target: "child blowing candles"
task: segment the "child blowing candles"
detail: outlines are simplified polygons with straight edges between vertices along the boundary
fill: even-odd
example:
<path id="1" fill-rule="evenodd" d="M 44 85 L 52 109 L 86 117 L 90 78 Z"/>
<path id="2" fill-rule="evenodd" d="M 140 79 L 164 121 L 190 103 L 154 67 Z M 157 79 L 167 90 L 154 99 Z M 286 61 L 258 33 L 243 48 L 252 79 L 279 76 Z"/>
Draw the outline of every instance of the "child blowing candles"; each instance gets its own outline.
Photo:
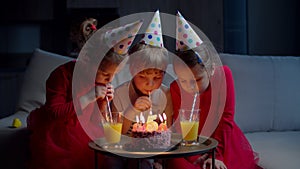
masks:
<path id="1" fill-rule="evenodd" d="M 90 65 L 88 61 L 94 59 L 91 57 L 99 55 L 89 55 L 83 60 L 71 61 L 56 68 L 51 74 L 46 83 L 46 103 L 39 108 L 32 111 L 28 117 L 28 128 L 31 132 L 30 139 L 30 144 L 31 158 L 29 164 L 29 169 L 51 169 L 55 168 L 74 169 L 94 168 L 94 155 L 92 150 L 88 146 L 88 142 L 102 135 L 102 130 L 99 126 L 99 122 L 95 121 L 95 110 L 99 108 L 101 112 L 106 111 L 107 106 L 106 96 L 110 102 L 114 95 L 114 89 L 112 85 L 109 85 L 123 60 L 127 58 L 127 46 L 131 45 L 128 42 L 133 40 L 142 23 L 138 21 L 109 31 L 100 33 L 101 38 L 111 35 L 110 32 L 115 32 L 121 30 L 125 35 L 117 41 L 118 43 L 113 46 L 109 45 L 110 50 L 106 53 L 99 66 Z M 79 90 L 74 96 L 72 93 L 72 83 L 74 75 L 75 63 L 79 63 L 83 66 L 81 70 L 85 79 L 80 79 Z M 91 48 L 99 48 L 99 44 L 86 43 Z M 96 76 L 91 75 L 91 68 L 97 69 Z M 100 156 L 100 167 L 103 163 L 103 156 Z M 122 44 L 126 45 L 125 50 L 119 48 Z M 92 84 L 89 84 L 87 79 L 92 79 Z M 99 33 L 97 32 L 93 35 L 98 37 Z M 126 27 L 128 32 L 124 31 Z M 81 51 L 84 53 L 88 51 Z"/>
<path id="2" fill-rule="evenodd" d="M 131 49 L 129 59 L 129 66 L 130 72 L 133 77 L 131 81 L 128 81 L 116 88 L 116 93 L 113 102 L 113 109 L 124 112 L 125 119 L 124 120 L 122 130 L 123 134 L 130 134 L 132 125 L 132 123 L 136 121 L 136 115 L 140 116 L 140 112 L 144 112 L 148 114 L 151 109 L 154 114 L 165 112 L 169 121 L 167 122 L 169 127 L 171 125 L 172 115 L 172 108 L 169 91 L 167 87 L 161 84 L 168 64 L 168 51 L 164 48 L 160 25 L 159 11 L 156 11 L 148 28 L 143 39 Z M 150 101 L 149 94 L 151 94 L 151 99 Z"/>
<path id="3" fill-rule="evenodd" d="M 159 11 L 156 11 L 148 28 L 143 39 L 138 44 L 134 46 L 129 57 L 129 68 L 133 79 L 116 88 L 115 96 L 113 102 L 113 109 L 124 112 L 124 116 L 122 129 L 122 133 L 130 136 L 134 122 L 136 122 L 136 118 L 142 111 L 146 118 L 151 110 L 153 114 L 166 114 L 168 120 L 167 125 L 170 126 L 172 118 L 172 107 L 169 89 L 165 86 L 162 85 L 162 83 L 168 62 L 168 53 L 163 44 L 160 20 Z M 150 165 L 142 164 L 143 168 L 152 168 L 154 164 L 149 164 L 150 160 L 142 160 Z M 149 94 L 150 92 L 151 99 L 150 101 Z"/>
<path id="4" fill-rule="evenodd" d="M 225 66 L 217 67 L 212 58 L 214 53 L 208 44 L 200 39 L 184 18 L 178 12 L 177 19 L 177 39 L 176 48 L 178 57 L 173 60 L 174 70 L 178 78 L 177 80 L 171 83 L 170 90 L 172 98 L 174 114 L 173 118 L 175 122 L 178 117 L 179 109 L 191 109 L 195 94 L 195 93 L 199 93 L 196 97 L 197 101 L 195 107 L 200 109 L 200 115 L 199 134 L 206 133 L 208 129 L 206 125 L 216 124 L 216 128 L 211 129 L 212 133 L 209 136 L 217 140 L 219 144 L 216 149 L 216 154 L 215 169 L 253 169 L 257 168 L 255 159 L 255 155 L 248 141 L 234 120 L 235 101 L 234 94 L 234 87 L 232 75 L 229 67 Z M 212 161 L 208 154 L 201 156 L 195 156 L 183 158 L 172 159 L 168 161 L 168 167 L 171 169 L 188 169 L 211 168 Z M 223 87 L 226 92 L 219 94 L 213 91 L 219 89 L 213 88 L 212 79 L 216 78 L 217 71 L 222 71 L 225 84 Z M 219 122 L 215 120 L 210 120 L 211 113 L 218 113 L 212 110 L 218 109 L 218 104 L 213 100 L 224 96 L 225 101 L 224 109 L 221 109 L 222 113 Z M 215 114 L 211 114 L 214 116 L 219 116 Z"/>

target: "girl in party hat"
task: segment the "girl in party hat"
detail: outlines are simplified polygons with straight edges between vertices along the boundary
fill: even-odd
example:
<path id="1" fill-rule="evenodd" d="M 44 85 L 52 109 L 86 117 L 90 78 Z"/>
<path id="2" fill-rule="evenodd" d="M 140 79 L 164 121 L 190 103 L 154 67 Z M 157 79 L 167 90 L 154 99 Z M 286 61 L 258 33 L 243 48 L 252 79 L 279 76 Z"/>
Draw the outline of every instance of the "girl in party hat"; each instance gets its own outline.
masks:
<path id="1" fill-rule="evenodd" d="M 127 56 L 128 48 L 130 45 L 142 24 L 141 20 L 112 30 L 108 32 L 95 32 L 83 48 L 78 59 L 64 64 L 56 68 L 51 74 L 46 83 L 46 103 L 40 107 L 32 111 L 28 117 L 28 128 L 30 131 L 30 147 L 31 157 L 29 163 L 29 168 L 34 169 L 51 169 L 56 168 L 73 169 L 94 168 L 94 155 L 92 150 L 88 148 L 88 143 L 96 138 L 103 137 L 102 130 L 99 125 L 99 118 L 100 112 L 106 111 L 107 105 L 107 101 L 112 101 L 114 94 L 114 90 L 113 86 L 109 84 L 120 67 L 120 65 Z M 118 32 L 120 29 L 123 33 L 112 43 L 108 43 L 101 37 L 106 37 L 109 39 L 113 39 L 111 32 Z M 100 52 L 108 51 L 104 56 L 100 64 L 95 64 L 94 59 L 98 57 Z M 78 65 L 80 69 L 81 76 L 75 73 Z M 103 164 L 103 156 L 99 156 L 100 166 Z M 102 51 L 96 50 L 100 48 L 109 50 Z M 78 84 L 73 82 L 77 80 Z"/>
<path id="2" fill-rule="evenodd" d="M 233 78 L 229 66 L 217 66 L 217 54 L 208 40 L 203 40 L 197 35 L 188 22 L 184 18 L 178 11 L 177 16 L 176 39 L 176 53 L 178 57 L 173 60 L 174 70 L 178 79 L 171 83 L 170 90 L 172 97 L 174 115 L 173 118 L 175 127 L 179 133 L 181 131 L 178 118 L 179 113 L 179 109 L 200 109 L 200 121 L 198 131 L 200 135 L 214 138 L 218 141 L 218 145 L 216 149 L 216 155 L 215 168 L 220 169 L 253 169 L 257 168 L 256 161 L 256 156 L 243 133 L 234 121 L 235 105 Z M 206 154 L 201 156 L 194 156 L 186 158 L 180 158 L 169 160 L 168 167 L 174 169 L 195 169 L 212 167 L 212 160 L 210 154 Z"/>
<path id="3" fill-rule="evenodd" d="M 122 85 L 116 88 L 115 97 L 113 101 L 113 109 L 124 112 L 125 119 L 123 120 L 122 133 L 130 136 L 132 131 L 133 125 L 136 121 L 136 116 L 140 117 L 140 113 L 143 113 L 147 121 L 147 116 L 161 114 L 165 113 L 167 117 L 167 125 L 170 126 L 172 118 L 172 108 L 170 94 L 168 88 L 162 85 L 164 76 L 168 63 L 168 51 L 164 48 L 159 11 L 157 10 L 154 15 L 144 34 L 142 39 L 130 50 L 129 63 L 129 70 L 133 78 Z M 143 160 L 142 168 L 153 168 L 153 160 Z"/>

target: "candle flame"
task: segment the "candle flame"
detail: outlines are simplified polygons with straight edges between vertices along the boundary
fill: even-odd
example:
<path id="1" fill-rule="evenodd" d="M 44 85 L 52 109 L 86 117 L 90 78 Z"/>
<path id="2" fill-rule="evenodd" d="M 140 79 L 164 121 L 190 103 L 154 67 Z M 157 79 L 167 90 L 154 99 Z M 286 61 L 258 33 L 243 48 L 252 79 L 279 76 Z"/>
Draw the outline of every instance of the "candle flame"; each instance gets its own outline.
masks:
<path id="1" fill-rule="evenodd" d="M 161 115 L 162 114 L 159 114 L 159 118 L 162 123 L 164 121 Z"/>
<path id="2" fill-rule="evenodd" d="M 140 114 L 140 119 L 143 124 L 145 123 L 145 116 L 144 118 L 142 111 Z"/>
<path id="3" fill-rule="evenodd" d="M 163 113 L 163 116 L 164 120 L 167 120 L 167 117 L 165 113 Z"/>

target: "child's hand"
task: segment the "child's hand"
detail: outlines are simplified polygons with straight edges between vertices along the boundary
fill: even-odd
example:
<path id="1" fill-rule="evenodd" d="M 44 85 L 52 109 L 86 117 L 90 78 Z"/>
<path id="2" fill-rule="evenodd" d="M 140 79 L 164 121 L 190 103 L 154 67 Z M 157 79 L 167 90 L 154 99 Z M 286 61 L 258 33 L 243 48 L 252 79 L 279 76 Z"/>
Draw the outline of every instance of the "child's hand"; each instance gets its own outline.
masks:
<path id="1" fill-rule="evenodd" d="M 136 100 L 134 104 L 134 108 L 140 111 L 144 111 L 148 110 L 151 106 L 151 102 L 149 98 L 150 97 L 144 96 L 139 97 L 137 100 Z"/>
<path id="2" fill-rule="evenodd" d="M 107 103 L 106 101 L 111 101 L 113 99 L 114 93 L 114 89 L 112 85 L 111 84 L 103 85 L 98 84 L 87 93 L 84 95 L 80 97 L 80 100 L 81 108 L 83 108 L 83 109 L 88 105 L 93 102 L 94 102 L 99 99 L 102 100 L 103 104 L 106 105 Z M 107 96 L 107 100 L 106 100 L 106 96 Z"/>
<path id="3" fill-rule="evenodd" d="M 96 94 L 94 95 L 96 95 L 96 99 L 106 99 L 105 97 L 107 96 L 108 97 L 108 101 L 111 101 L 113 99 L 114 95 L 114 90 L 113 85 L 109 84 L 105 85 L 99 85 L 95 86 L 95 90 Z"/>
<path id="4" fill-rule="evenodd" d="M 221 161 L 216 159 L 215 162 L 215 169 L 227 169 L 226 165 Z M 204 161 L 203 166 L 202 168 L 205 169 L 207 168 L 207 165 L 210 166 L 210 169 L 212 168 L 212 160 L 213 159 L 209 158 L 208 159 Z"/>
<path id="5" fill-rule="evenodd" d="M 106 92 L 106 96 L 108 97 L 108 101 L 111 101 L 113 99 L 114 95 L 114 88 L 112 84 L 107 84 L 106 87 L 107 91 Z"/>
<path id="6" fill-rule="evenodd" d="M 105 97 L 107 93 L 107 87 L 103 85 L 99 85 L 95 86 L 95 93 L 96 99 L 101 99 L 102 101 Z"/>
<path id="7" fill-rule="evenodd" d="M 207 153 L 203 155 L 198 158 L 194 163 L 196 165 L 198 164 L 203 166 L 201 167 L 204 169 L 210 168 L 209 169 L 213 168 L 212 167 L 212 159 L 210 158 L 208 158 L 208 154 Z M 215 168 L 218 169 L 227 169 L 226 165 L 221 161 L 216 159 L 215 162 Z"/>
<path id="8" fill-rule="evenodd" d="M 153 168 L 156 169 L 163 169 L 162 163 L 161 165 L 159 162 L 154 162 L 153 164 Z"/>
<path id="9" fill-rule="evenodd" d="M 206 161 L 208 158 L 209 157 L 207 153 L 204 154 L 199 157 L 199 158 L 194 161 L 194 165 L 200 164 L 198 165 L 203 165 L 204 161 Z"/>

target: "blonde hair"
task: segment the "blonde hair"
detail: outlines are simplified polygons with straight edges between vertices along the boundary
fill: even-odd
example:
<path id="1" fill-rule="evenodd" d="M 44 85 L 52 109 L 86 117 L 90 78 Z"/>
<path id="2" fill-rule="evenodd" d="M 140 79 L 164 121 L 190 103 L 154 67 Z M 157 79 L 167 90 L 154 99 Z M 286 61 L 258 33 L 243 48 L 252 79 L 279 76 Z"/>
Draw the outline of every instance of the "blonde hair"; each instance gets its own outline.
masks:
<path id="1" fill-rule="evenodd" d="M 138 73 L 147 69 L 158 69 L 162 71 L 165 71 L 167 67 L 169 61 L 168 56 L 168 52 L 165 48 L 161 47 L 157 47 L 149 45 L 143 44 L 136 44 L 130 52 L 129 61 L 129 67 L 131 71 L 132 75 L 136 75 Z"/>

